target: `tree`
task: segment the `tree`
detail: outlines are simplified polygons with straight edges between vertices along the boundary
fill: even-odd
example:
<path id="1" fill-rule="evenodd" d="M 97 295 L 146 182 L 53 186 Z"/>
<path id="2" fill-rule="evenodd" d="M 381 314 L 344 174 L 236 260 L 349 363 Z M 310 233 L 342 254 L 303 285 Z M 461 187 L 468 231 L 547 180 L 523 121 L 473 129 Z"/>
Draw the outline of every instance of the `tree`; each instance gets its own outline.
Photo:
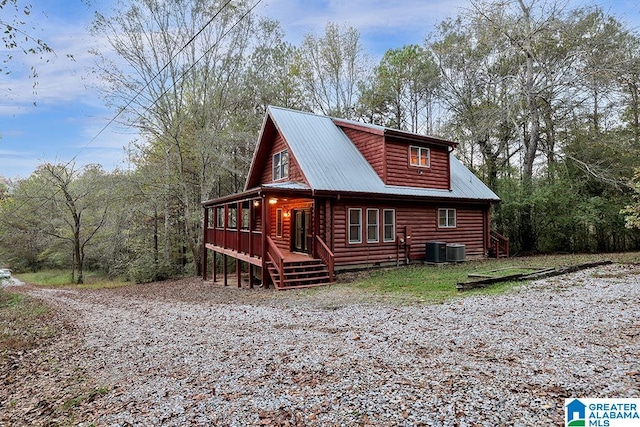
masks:
<path id="1" fill-rule="evenodd" d="M 408 45 L 401 48 L 388 50 L 384 55 L 380 63 L 374 70 L 374 77 L 370 86 L 361 90 L 360 104 L 364 110 L 372 112 L 364 115 L 374 116 L 373 110 L 380 116 L 379 120 L 385 125 L 413 132 L 423 132 L 429 134 L 433 132 L 433 118 L 432 109 L 439 82 L 439 70 L 430 53 L 417 45 Z"/>
<path id="2" fill-rule="evenodd" d="M 634 195 L 634 202 L 626 206 L 621 212 L 621 213 L 625 215 L 626 225 L 629 228 L 633 228 L 640 229 L 640 168 L 635 170 L 634 180 L 633 182 L 635 194 Z"/>
<path id="3" fill-rule="evenodd" d="M 109 210 L 111 188 L 109 178 L 99 165 L 89 165 L 77 170 L 74 164 L 53 164 L 47 163 L 42 165 L 28 178 L 19 182 L 10 202 L 4 208 L 10 210 L 12 219 L 8 224 L 18 234 L 29 237 L 28 243 L 38 250 L 33 253 L 42 258 L 55 257 L 54 253 L 60 250 L 69 255 L 66 259 L 71 259 L 72 269 L 72 280 L 79 284 L 84 282 L 84 263 L 87 249 L 105 224 Z M 48 236 L 45 246 L 38 245 L 42 240 L 38 235 Z M 56 243 L 65 244 L 64 248 L 57 249 Z"/>
<path id="4" fill-rule="evenodd" d="M 252 98 L 245 90 L 247 62 L 256 26 L 251 10 L 244 1 L 222 4 L 206 0 L 191 0 L 176 2 L 164 0 L 135 0 L 129 3 L 119 3 L 119 12 L 112 17 L 98 16 L 94 24 L 95 33 L 106 36 L 112 48 L 128 66 L 115 65 L 103 55 L 100 72 L 107 86 L 106 93 L 110 102 L 124 109 L 128 124 L 139 129 L 144 137 L 144 143 L 130 147 L 136 152 L 137 166 L 154 172 L 149 176 L 153 193 L 147 195 L 163 201 L 164 232 L 163 251 L 165 262 L 170 262 L 171 246 L 186 247 L 197 273 L 200 267 L 201 245 L 201 201 L 219 195 L 240 190 L 253 152 L 251 144 L 255 139 L 255 105 L 245 101 Z"/>
<path id="5" fill-rule="evenodd" d="M 311 102 L 311 108 L 324 114 L 347 118 L 354 118 L 359 87 L 366 77 L 368 68 L 368 60 L 365 55 L 360 40 L 360 35 L 354 27 L 341 27 L 334 23 L 327 23 L 323 37 L 309 33 L 305 36 L 299 53 L 301 76 L 304 90 Z"/>
<path id="6" fill-rule="evenodd" d="M 28 20 L 32 11 L 32 4 L 21 4 L 21 0 L 4 0 L 0 2 L 0 10 L 6 11 L 11 8 L 13 12 L 8 12 L 5 18 L 0 18 L 0 27 L 4 28 L 2 35 L 2 41 L 7 53 L 0 63 L 0 73 L 5 74 L 9 74 L 12 70 L 10 65 L 15 59 L 12 51 L 19 50 L 26 55 L 34 55 L 39 56 L 40 60 L 44 60 L 45 55 L 54 52 L 46 42 L 33 36 L 35 30 L 34 26 L 29 28 Z M 37 75 L 36 67 L 31 67 L 31 72 L 30 77 L 35 79 Z M 14 13 L 12 17 L 7 19 L 10 13 Z"/>

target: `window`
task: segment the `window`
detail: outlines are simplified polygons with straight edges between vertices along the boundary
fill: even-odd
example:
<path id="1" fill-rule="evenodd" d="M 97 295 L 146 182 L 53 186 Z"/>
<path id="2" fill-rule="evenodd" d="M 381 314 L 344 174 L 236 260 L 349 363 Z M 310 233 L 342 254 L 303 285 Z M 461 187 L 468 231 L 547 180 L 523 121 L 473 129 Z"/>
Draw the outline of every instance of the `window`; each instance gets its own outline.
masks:
<path id="1" fill-rule="evenodd" d="M 361 234 L 362 226 L 362 209 L 356 208 L 350 208 L 348 211 L 348 235 L 349 243 L 362 243 L 362 232 Z"/>
<path id="2" fill-rule="evenodd" d="M 410 162 L 411 166 L 430 167 L 430 152 L 428 148 L 415 146 L 410 146 Z"/>
<path id="3" fill-rule="evenodd" d="M 367 243 L 377 243 L 379 240 L 379 223 L 378 225 L 379 209 L 367 209 Z"/>
<path id="4" fill-rule="evenodd" d="M 383 212 L 384 241 L 385 242 L 395 242 L 395 210 L 391 209 L 384 209 Z"/>
<path id="5" fill-rule="evenodd" d="M 216 210 L 216 227 L 220 229 L 223 229 L 225 225 L 224 223 L 225 217 L 225 211 L 224 207 L 217 207 Z"/>
<path id="6" fill-rule="evenodd" d="M 438 209 L 438 226 L 441 228 L 456 228 L 456 209 Z"/>
<path id="7" fill-rule="evenodd" d="M 273 179 L 274 181 L 286 178 L 288 177 L 289 166 L 288 157 L 288 151 L 284 150 L 280 152 L 273 155 Z"/>
<path id="8" fill-rule="evenodd" d="M 277 209 L 276 210 L 276 237 L 282 237 L 283 233 L 283 211 L 281 208 Z"/>
<path id="9" fill-rule="evenodd" d="M 228 206 L 228 217 L 227 228 L 230 229 L 236 229 L 237 227 L 237 207 L 235 206 Z"/>

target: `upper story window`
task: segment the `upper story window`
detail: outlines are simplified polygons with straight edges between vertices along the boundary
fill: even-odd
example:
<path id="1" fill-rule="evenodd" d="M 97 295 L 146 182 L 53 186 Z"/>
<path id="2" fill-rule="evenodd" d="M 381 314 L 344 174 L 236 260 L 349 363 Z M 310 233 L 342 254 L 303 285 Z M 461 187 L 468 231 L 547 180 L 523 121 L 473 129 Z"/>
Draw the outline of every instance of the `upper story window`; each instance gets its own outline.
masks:
<path id="1" fill-rule="evenodd" d="M 430 167 L 430 152 L 429 148 L 422 147 L 416 146 L 410 146 L 410 162 L 411 166 Z"/>
<path id="2" fill-rule="evenodd" d="M 273 179 L 274 181 L 286 178 L 288 177 L 289 168 L 288 151 L 284 150 L 273 155 Z"/>
<path id="3" fill-rule="evenodd" d="M 438 210 L 438 226 L 441 228 L 456 228 L 456 209 L 448 209 L 442 208 Z"/>

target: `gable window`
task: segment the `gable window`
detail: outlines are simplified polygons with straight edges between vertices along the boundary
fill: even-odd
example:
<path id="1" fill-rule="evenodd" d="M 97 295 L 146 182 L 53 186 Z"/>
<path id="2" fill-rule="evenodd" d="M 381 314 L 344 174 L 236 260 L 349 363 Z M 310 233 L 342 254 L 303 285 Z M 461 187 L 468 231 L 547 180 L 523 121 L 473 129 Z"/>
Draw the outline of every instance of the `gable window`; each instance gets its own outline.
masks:
<path id="1" fill-rule="evenodd" d="M 379 240 L 379 223 L 378 225 L 379 209 L 367 209 L 367 243 L 377 243 Z"/>
<path id="2" fill-rule="evenodd" d="M 391 209 L 384 209 L 383 214 L 384 242 L 395 242 L 395 210 Z"/>
<path id="3" fill-rule="evenodd" d="M 362 209 L 358 208 L 350 208 L 348 211 L 348 235 L 349 243 L 362 243 Z"/>
<path id="4" fill-rule="evenodd" d="M 288 151 L 284 150 L 273 155 L 273 179 L 274 181 L 286 178 L 288 177 L 289 168 Z"/>
<path id="5" fill-rule="evenodd" d="M 441 228 L 456 228 L 456 210 L 454 209 L 442 208 L 438 210 L 438 226 Z"/>
<path id="6" fill-rule="evenodd" d="M 410 146 L 410 162 L 411 166 L 430 167 L 430 152 L 429 148 L 422 147 L 416 146 Z"/>
<path id="7" fill-rule="evenodd" d="M 276 209 L 276 237 L 282 237 L 283 233 L 283 211 L 281 208 L 277 208 L 279 209 Z"/>

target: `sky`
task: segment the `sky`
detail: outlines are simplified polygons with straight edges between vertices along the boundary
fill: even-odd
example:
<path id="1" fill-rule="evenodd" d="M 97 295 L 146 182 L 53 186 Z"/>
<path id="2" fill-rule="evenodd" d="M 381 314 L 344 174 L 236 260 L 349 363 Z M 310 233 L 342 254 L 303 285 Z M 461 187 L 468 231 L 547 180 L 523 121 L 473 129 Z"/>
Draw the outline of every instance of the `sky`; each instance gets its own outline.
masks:
<path id="1" fill-rule="evenodd" d="M 125 147 L 139 136 L 134 131 L 110 122 L 117 113 L 107 108 L 97 89 L 98 76 L 91 72 L 94 59 L 88 52 L 91 48 L 100 47 L 100 42 L 91 36 L 88 29 L 95 11 L 108 14 L 115 0 L 39 0 L 31 3 L 33 8 L 28 20 L 29 35 L 43 40 L 56 51 L 43 62 L 35 55 L 23 55 L 18 51 L 12 52 L 14 59 L 8 64 L 11 74 L 0 74 L 0 176 L 11 179 L 26 178 L 41 164 L 46 162 L 63 163 L 74 161 L 77 167 L 90 163 L 100 163 L 107 170 L 127 168 Z M 449 17 L 454 17 L 470 6 L 469 0 L 262 0 L 257 9 L 258 14 L 279 20 L 289 42 L 298 45 L 308 32 L 321 34 L 327 22 L 349 25 L 359 30 L 364 48 L 373 58 L 379 58 L 386 50 L 413 43 L 422 44 L 426 36 L 439 23 Z M 637 30 L 640 25 L 640 0 L 596 0 L 588 2 L 569 0 L 572 5 L 596 4 Z M 0 10 L 0 22 L 11 22 L 14 10 L 6 7 Z M 33 87 L 34 80 L 28 76 L 31 65 L 38 71 L 37 86 Z M 0 60 L 6 59 L 7 52 L 0 46 Z"/>

